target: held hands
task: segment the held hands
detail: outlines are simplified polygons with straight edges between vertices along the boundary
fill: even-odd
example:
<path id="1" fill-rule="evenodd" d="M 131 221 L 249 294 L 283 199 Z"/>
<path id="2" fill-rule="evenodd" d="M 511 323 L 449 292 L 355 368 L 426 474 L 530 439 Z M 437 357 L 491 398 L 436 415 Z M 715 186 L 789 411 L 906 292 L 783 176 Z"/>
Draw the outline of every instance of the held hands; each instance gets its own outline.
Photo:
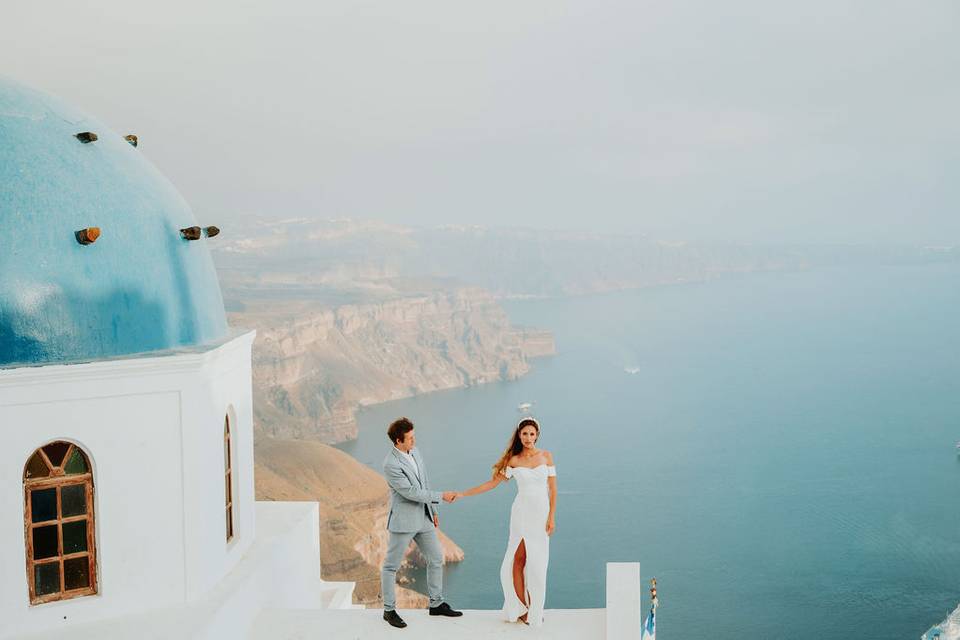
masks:
<path id="1" fill-rule="evenodd" d="M 445 491 L 442 495 L 442 499 L 446 502 L 451 503 L 455 501 L 461 495 L 456 492 L 452 491 Z"/>

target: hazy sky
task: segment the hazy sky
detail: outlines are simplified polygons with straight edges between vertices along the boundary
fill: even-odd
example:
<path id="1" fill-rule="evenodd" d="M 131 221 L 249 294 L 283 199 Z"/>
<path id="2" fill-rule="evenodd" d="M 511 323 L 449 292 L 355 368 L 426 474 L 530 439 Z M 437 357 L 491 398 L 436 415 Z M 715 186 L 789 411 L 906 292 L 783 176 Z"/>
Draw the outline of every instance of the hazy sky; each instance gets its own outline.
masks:
<path id="1" fill-rule="evenodd" d="M 75 103 L 121 132 L 141 135 L 141 150 L 171 178 L 204 221 L 226 226 L 234 214 L 351 216 L 422 225 L 465 223 L 646 232 L 660 237 L 744 241 L 960 243 L 960 5 L 955 0 L 869 1 L 828 0 L 552 1 L 413 2 L 340 0 L 172 2 L 1 0 L 0 72 Z"/>

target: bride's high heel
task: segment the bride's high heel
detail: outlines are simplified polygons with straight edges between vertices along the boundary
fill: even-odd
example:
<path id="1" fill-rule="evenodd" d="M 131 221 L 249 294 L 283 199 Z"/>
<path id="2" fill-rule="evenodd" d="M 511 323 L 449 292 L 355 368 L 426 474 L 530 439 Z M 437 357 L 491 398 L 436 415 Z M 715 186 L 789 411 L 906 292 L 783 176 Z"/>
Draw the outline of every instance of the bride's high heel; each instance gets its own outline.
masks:
<path id="1" fill-rule="evenodd" d="M 528 617 L 530 604 L 532 599 L 530 595 L 529 591 L 526 591 L 526 602 L 522 603 L 526 610 L 523 615 L 518 617 L 518 621 L 523 623 L 529 626 Z"/>

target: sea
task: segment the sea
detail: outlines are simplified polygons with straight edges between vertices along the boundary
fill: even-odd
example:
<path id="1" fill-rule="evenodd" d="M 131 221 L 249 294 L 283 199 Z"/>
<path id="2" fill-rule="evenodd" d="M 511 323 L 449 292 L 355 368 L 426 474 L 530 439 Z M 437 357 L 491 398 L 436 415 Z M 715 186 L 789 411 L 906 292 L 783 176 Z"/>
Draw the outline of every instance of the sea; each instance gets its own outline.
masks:
<path id="1" fill-rule="evenodd" d="M 644 594 L 654 576 L 659 586 L 658 630 L 663 638 L 889 639 L 917 638 L 960 602 L 960 387 L 960 265 L 938 264 L 892 267 L 842 267 L 796 272 L 757 273 L 601 295 L 503 303 L 514 324 L 553 330 L 559 353 L 531 361 L 532 372 L 518 380 L 436 393 L 369 407 L 360 412 L 359 439 L 340 447 L 378 471 L 389 446 L 385 426 L 399 415 L 414 420 L 418 443 L 436 489 L 465 489 L 486 481 L 527 402 L 543 427 L 540 447 L 553 452 L 558 472 L 557 529 L 551 540 L 547 608 L 603 608 L 606 562 L 639 562 Z M 465 561 L 445 568 L 445 596 L 456 608 L 497 609 L 503 604 L 498 572 L 507 542 L 509 510 L 516 488 L 509 482 L 482 496 L 464 499 L 442 508 L 441 527 L 465 552 Z M 413 589 L 425 586 L 422 574 L 414 574 Z"/>

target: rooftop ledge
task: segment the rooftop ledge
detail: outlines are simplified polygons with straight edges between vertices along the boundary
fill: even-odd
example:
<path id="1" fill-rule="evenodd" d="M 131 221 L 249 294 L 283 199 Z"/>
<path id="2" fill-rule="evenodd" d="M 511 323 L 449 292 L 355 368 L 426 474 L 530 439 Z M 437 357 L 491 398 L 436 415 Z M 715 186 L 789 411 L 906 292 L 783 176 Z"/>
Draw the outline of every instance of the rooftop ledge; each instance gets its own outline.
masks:
<path id="1" fill-rule="evenodd" d="M 256 330 L 231 328 L 226 336 L 221 339 L 207 343 L 163 350 L 122 355 L 96 360 L 65 361 L 56 363 L 18 364 L 0 365 L 0 383 L 25 384 L 44 384 L 54 381 L 83 378 L 99 379 L 122 378 L 143 373 L 178 373 L 197 369 L 228 355 L 238 349 L 250 348 L 256 336 Z"/>
<path id="2" fill-rule="evenodd" d="M 504 621 L 499 610 L 467 610 L 461 618 L 430 617 L 425 609 L 399 611 L 409 626 L 401 632 L 382 620 L 382 609 L 364 609 L 352 603 L 353 583 L 322 581 L 319 574 L 319 504 L 314 502 L 256 502 L 256 538 L 238 565 L 208 594 L 197 601 L 151 612 L 81 624 L 65 624 L 39 632 L 29 629 L 4 629 L 0 623 L 0 638 L 26 640 L 100 640 L 104 638 L 136 638 L 140 640 L 202 639 L 207 640 L 312 640 L 316 638 L 353 640 L 454 638 L 466 640 L 485 638 L 548 638 L 555 640 L 640 640 L 640 587 L 638 563 L 608 563 L 606 609 L 546 610 L 543 628 L 535 628 Z"/>

